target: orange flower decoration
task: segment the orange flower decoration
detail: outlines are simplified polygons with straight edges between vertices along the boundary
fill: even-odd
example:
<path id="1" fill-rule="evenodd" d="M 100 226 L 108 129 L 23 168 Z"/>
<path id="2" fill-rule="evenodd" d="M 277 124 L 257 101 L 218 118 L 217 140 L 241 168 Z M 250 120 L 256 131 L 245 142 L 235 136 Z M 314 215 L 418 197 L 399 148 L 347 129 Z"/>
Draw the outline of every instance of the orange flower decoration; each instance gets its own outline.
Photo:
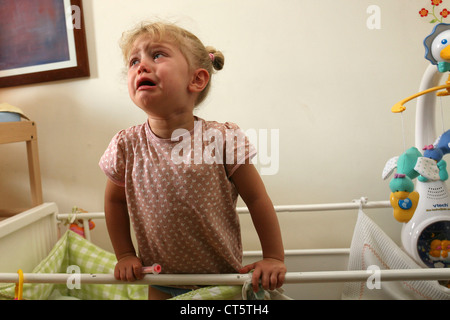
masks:
<path id="1" fill-rule="evenodd" d="M 420 17 L 424 17 L 431 16 L 432 20 L 431 19 L 430 23 L 442 23 L 444 18 L 446 18 L 450 15 L 450 11 L 446 8 L 445 8 L 440 12 L 440 16 L 435 12 L 435 8 L 440 5 L 443 1 L 441 0 L 431 0 L 432 10 L 430 11 L 424 8 L 422 8 L 419 12 Z"/>
<path id="2" fill-rule="evenodd" d="M 427 10 L 424 8 L 422 8 L 419 12 L 420 16 L 422 17 L 426 17 L 428 14 L 428 10 Z"/>

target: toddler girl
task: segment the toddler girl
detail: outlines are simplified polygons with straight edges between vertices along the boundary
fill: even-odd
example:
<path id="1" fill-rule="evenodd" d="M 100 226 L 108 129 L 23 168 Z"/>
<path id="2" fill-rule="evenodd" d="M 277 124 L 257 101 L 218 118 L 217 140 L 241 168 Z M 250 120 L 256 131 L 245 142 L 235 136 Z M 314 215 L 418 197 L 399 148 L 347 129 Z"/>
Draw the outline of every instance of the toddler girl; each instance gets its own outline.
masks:
<path id="1" fill-rule="evenodd" d="M 175 25 L 157 22 L 140 24 L 136 29 L 123 34 L 121 46 L 128 71 L 128 90 L 132 101 L 147 114 L 148 118 L 145 123 L 121 131 L 115 135 L 99 163 L 108 178 L 105 193 L 105 211 L 107 227 L 118 262 L 115 268 L 115 278 L 123 280 L 132 281 L 143 278 L 141 267 L 161 264 L 163 273 L 246 273 L 254 269 L 252 280 L 253 289 L 257 292 L 259 280 L 264 289 L 275 289 L 283 284 L 286 269 L 284 263 L 284 251 L 278 222 L 273 206 L 260 177 L 250 160 L 256 152 L 240 129 L 235 124 L 206 121 L 193 115 L 194 108 L 204 100 L 210 87 L 210 78 L 214 70 L 221 70 L 224 64 L 223 54 L 210 47 L 205 47 L 198 38 L 189 32 Z M 247 205 L 261 242 L 263 253 L 263 260 L 243 267 L 241 237 L 236 205 L 239 194 Z M 177 288 L 149 286 L 149 299 L 164 299 L 185 292 L 186 288 Z M 130 236 L 130 218 L 136 235 L 139 255 L 137 255 Z"/>

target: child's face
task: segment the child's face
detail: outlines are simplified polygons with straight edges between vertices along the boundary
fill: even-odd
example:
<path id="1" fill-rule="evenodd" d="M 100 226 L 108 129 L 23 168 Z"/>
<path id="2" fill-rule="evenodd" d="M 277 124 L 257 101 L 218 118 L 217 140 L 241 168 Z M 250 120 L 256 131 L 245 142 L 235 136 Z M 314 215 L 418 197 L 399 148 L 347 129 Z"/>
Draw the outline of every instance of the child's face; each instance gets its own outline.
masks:
<path id="1" fill-rule="evenodd" d="M 168 42 L 152 42 L 151 38 L 147 36 L 141 36 L 135 42 L 128 61 L 128 87 L 130 96 L 133 102 L 142 109 L 149 115 L 158 116 L 169 116 L 174 112 L 179 112 L 187 108 L 193 109 L 189 87 L 193 75 L 185 58 L 178 47 Z"/>

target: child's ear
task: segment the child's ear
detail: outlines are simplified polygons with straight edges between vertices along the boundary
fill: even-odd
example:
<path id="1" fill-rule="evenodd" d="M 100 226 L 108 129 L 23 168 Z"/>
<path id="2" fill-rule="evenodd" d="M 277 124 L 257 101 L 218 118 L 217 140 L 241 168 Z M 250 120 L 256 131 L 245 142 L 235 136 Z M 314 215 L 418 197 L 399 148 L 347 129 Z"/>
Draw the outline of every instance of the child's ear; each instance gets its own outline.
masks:
<path id="1" fill-rule="evenodd" d="M 210 79 L 210 76 L 208 71 L 200 68 L 200 69 L 195 70 L 191 81 L 189 85 L 189 90 L 193 92 L 200 92 L 204 90 L 204 89 L 207 85 Z"/>

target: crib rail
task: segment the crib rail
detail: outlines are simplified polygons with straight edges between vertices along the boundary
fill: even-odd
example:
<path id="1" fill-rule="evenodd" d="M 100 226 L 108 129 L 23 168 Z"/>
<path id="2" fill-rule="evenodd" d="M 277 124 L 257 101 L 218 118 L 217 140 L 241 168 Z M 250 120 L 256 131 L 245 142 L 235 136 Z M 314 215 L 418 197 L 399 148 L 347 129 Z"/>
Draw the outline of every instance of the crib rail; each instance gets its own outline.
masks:
<path id="1" fill-rule="evenodd" d="M 301 205 L 282 205 L 274 206 L 274 208 L 277 213 L 286 212 L 302 212 L 325 211 L 331 211 L 348 210 L 362 208 L 366 209 L 387 208 L 391 207 L 390 201 L 369 201 L 364 197 L 361 198 L 351 201 L 353 202 L 339 203 L 309 204 Z M 89 219 L 104 219 L 105 217 L 104 212 L 93 212 L 91 213 L 61 213 L 56 216 L 57 220 L 62 221 L 66 221 L 72 219 L 78 219 L 83 221 L 86 240 L 91 240 L 88 222 Z M 250 213 L 247 207 L 238 207 L 236 211 L 240 214 Z"/>
<path id="2" fill-rule="evenodd" d="M 340 282 L 362 282 L 371 281 L 376 274 L 378 281 L 382 282 L 387 281 L 403 281 L 424 280 L 428 281 L 437 280 L 450 280 L 450 269 L 444 268 L 438 268 L 436 269 L 393 269 L 387 270 L 337 271 L 301 272 L 290 272 L 286 273 L 285 284 L 317 283 Z M 242 285 L 251 280 L 251 274 L 222 274 L 218 275 L 212 274 L 161 274 L 157 275 L 147 275 L 141 280 L 133 282 L 133 284 L 144 285 L 154 284 L 155 285 Z M 24 283 L 45 283 L 64 284 L 74 280 L 79 281 L 80 284 L 124 284 L 124 281 L 116 280 L 112 274 L 75 274 L 69 273 L 45 274 L 23 273 Z M 19 283 L 19 275 L 16 273 L 0 273 L 0 283 Z"/>
<path id="3" fill-rule="evenodd" d="M 337 203 L 312 204 L 296 205 L 282 205 L 274 206 L 275 211 L 279 213 L 282 212 L 300 212 L 323 211 L 348 210 L 362 208 L 370 209 L 383 208 L 387 208 L 391 207 L 390 201 L 368 201 L 367 198 L 360 198 L 362 199 L 357 199 L 351 202 Z M 92 213 L 61 213 L 57 215 L 57 220 L 65 220 L 74 217 L 81 219 L 104 219 L 104 212 L 94 212 Z M 238 207 L 237 212 L 242 214 L 249 213 L 248 207 Z"/>

